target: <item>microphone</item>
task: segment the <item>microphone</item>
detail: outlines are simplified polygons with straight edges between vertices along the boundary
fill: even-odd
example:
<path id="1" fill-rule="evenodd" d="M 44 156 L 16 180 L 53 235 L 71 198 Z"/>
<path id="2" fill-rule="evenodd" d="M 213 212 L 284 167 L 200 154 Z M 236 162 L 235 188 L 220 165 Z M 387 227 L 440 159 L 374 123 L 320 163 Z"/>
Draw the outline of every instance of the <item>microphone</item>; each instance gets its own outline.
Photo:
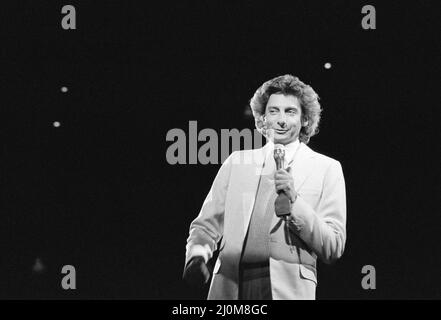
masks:
<path id="1" fill-rule="evenodd" d="M 280 190 L 277 197 L 275 201 L 275 212 L 278 217 L 282 218 L 287 222 L 290 215 L 291 205 L 290 200 L 286 193 L 282 190 Z M 276 169 L 279 170 L 284 168 L 285 147 L 279 143 L 274 146 L 274 159 L 276 163 Z"/>
<path id="2" fill-rule="evenodd" d="M 276 144 L 274 147 L 274 157 L 276 164 L 276 169 L 279 170 L 283 168 L 284 168 L 285 146 L 284 148 L 284 146 L 280 144 Z"/>

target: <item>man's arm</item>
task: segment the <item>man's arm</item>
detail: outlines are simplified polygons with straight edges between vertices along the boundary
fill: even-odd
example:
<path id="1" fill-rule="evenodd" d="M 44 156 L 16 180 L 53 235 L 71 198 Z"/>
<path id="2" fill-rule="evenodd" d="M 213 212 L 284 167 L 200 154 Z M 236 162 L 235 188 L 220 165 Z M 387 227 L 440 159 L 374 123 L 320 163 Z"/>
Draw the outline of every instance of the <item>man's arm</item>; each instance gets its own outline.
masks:
<path id="1" fill-rule="evenodd" d="M 312 251 L 325 263 L 330 263 L 342 256 L 344 250 L 346 238 L 346 205 L 345 182 L 341 166 L 339 162 L 335 161 L 329 167 L 325 175 L 323 186 L 322 195 L 316 212 L 305 200 L 298 196 L 292 206 L 291 215 L 293 219 L 291 225 L 292 229 L 301 237 Z"/>
<path id="2" fill-rule="evenodd" d="M 211 188 L 203 204 L 200 212 L 196 219 L 191 222 L 189 236 L 187 240 L 186 253 L 186 265 L 193 257 L 203 257 L 206 264 L 216 250 L 217 244 L 223 234 L 224 213 L 225 207 L 225 200 L 231 172 L 231 159 L 234 153 L 224 161 L 215 178 Z"/>

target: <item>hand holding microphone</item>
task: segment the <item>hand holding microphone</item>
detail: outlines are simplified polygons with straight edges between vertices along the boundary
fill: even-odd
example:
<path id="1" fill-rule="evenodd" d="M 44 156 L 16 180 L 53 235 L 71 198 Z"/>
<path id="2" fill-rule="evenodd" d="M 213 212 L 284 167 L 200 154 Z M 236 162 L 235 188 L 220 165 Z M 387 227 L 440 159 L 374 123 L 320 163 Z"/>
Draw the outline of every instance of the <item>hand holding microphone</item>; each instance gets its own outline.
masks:
<path id="1" fill-rule="evenodd" d="M 277 170 L 274 176 L 275 181 L 275 185 L 278 195 L 275 201 L 275 212 L 277 216 L 282 218 L 285 222 L 284 228 L 286 241 L 290 249 L 291 253 L 293 253 L 294 249 L 292 245 L 292 241 L 291 236 L 288 225 L 291 219 L 291 209 L 292 203 L 296 200 L 297 194 L 294 188 L 294 180 L 290 172 L 290 166 L 287 170 L 283 169 L 284 167 L 284 161 L 285 151 L 283 145 L 275 145 L 274 152 L 274 158 L 276 162 L 276 168 Z"/>
<path id="2" fill-rule="evenodd" d="M 283 192 L 287 195 L 291 202 L 294 202 L 297 196 L 297 193 L 294 188 L 294 180 L 291 174 L 291 167 L 289 167 L 285 170 L 286 169 L 281 169 L 276 171 L 274 177 L 275 181 L 275 185 L 277 193 Z"/>
<path id="3" fill-rule="evenodd" d="M 288 219 L 291 213 L 291 204 L 296 200 L 297 194 L 294 188 L 294 180 L 290 172 L 291 168 L 289 167 L 286 171 L 284 168 L 284 163 L 285 151 L 283 145 L 275 145 L 274 150 L 274 157 L 276 164 L 276 168 L 277 170 L 274 176 L 275 185 L 278 196 L 275 202 L 275 212 L 278 217 L 282 217 L 286 220 Z"/>

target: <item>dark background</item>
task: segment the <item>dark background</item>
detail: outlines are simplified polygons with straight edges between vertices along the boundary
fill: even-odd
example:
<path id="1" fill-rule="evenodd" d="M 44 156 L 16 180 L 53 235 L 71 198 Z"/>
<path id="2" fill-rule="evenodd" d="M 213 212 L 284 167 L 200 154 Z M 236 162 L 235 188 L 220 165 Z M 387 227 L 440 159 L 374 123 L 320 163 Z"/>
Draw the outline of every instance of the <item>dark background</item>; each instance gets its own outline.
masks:
<path id="1" fill-rule="evenodd" d="M 319 93 L 324 111 L 319 134 L 308 144 L 315 150 L 337 159 L 342 163 L 346 181 L 348 213 L 347 244 L 344 256 L 334 265 L 319 265 L 318 299 L 400 299 L 441 298 L 441 282 L 439 186 L 440 166 L 435 153 L 438 149 L 440 42 L 437 1 L 421 1 L 407 5 L 399 2 L 359 1 L 292 1 L 288 4 L 238 3 L 220 1 L 190 1 L 152 6 L 145 1 L 10 1 L 4 4 L 0 13 L 1 51 L 1 111 L 3 144 L 1 161 L 0 264 L 0 298 L 114 299 L 205 299 L 206 290 L 189 289 L 181 280 L 189 224 L 197 214 L 220 165 L 169 165 L 165 156 L 169 144 L 165 138 L 170 129 L 181 128 L 188 133 L 188 121 L 197 120 L 199 130 L 206 128 L 254 128 L 254 122 L 246 113 L 247 103 L 256 89 L 266 80 L 285 73 L 295 74 Z M 77 290 L 66 291 L 61 288 L 61 267 L 68 264 L 76 266 Z M 63 30 L 61 9 L 64 4 L 74 4 L 77 15 L 77 30 Z M 361 8 L 366 4 L 374 5 L 377 13 L 377 30 L 363 30 Z M 365 291 L 361 286 L 363 265 L 372 265 L 376 267 L 377 289 Z M 41 272 L 32 271 L 37 257 L 46 268 Z M 328 71 L 323 66 L 326 61 L 333 65 Z M 67 94 L 60 91 L 62 86 L 69 87 Z M 59 129 L 51 124 L 60 121 Z"/>

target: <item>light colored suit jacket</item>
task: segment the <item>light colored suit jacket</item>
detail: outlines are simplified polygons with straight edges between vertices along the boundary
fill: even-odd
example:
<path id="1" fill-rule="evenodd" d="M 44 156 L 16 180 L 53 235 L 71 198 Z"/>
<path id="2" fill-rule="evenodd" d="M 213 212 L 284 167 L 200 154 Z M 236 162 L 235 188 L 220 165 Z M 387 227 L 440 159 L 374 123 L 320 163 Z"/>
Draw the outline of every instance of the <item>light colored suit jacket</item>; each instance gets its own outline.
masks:
<path id="1" fill-rule="evenodd" d="M 270 230 L 270 274 L 273 299 L 314 299 L 317 281 L 316 262 L 317 257 L 326 263 L 336 260 L 343 254 L 346 237 L 346 205 L 345 184 L 341 164 L 337 161 L 314 151 L 301 142 L 291 170 L 298 196 L 290 211 L 294 221 L 290 223 L 294 251 L 286 244 L 283 221 L 274 214 Z M 263 148 L 243 151 L 236 151 L 229 156 L 222 165 L 205 200 L 199 215 L 191 224 L 189 236 L 187 240 L 186 263 L 195 255 L 202 255 L 207 260 L 211 258 L 220 241 L 218 258 L 215 264 L 208 299 L 238 299 L 239 264 L 245 238 L 254 204 L 260 176 L 263 170 L 265 161 L 273 161 L 273 143 L 267 143 Z"/>

